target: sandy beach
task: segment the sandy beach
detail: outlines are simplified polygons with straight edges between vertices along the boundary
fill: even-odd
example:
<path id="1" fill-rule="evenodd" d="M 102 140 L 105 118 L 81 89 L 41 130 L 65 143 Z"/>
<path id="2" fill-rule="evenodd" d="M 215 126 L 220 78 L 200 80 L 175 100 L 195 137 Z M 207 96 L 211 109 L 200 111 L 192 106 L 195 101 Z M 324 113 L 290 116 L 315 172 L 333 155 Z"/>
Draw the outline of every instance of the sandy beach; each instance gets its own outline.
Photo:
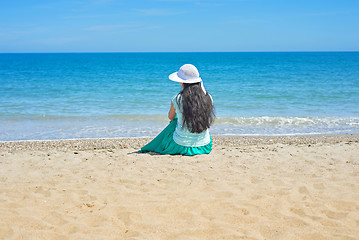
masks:
<path id="1" fill-rule="evenodd" d="M 211 154 L 191 157 L 136 153 L 138 148 L 150 140 L 145 138 L 131 139 L 113 139 L 7 142 L 0 142 L 0 239 L 193 239 L 301 239 L 305 240 L 336 239 L 356 240 L 359 235 L 359 135 L 331 135 L 325 136 L 277 137 L 214 137 L 214 148 Z"/>

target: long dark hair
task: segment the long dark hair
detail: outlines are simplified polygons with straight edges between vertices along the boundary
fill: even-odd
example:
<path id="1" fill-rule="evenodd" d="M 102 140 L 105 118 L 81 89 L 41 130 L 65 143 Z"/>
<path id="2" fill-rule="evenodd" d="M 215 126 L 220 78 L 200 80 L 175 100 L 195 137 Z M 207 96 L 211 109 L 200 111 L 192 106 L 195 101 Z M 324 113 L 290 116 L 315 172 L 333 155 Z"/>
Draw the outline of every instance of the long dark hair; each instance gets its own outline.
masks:
<path id="1" fill-rule="evenodd" d="M 215 118 L 214 107 L 211 97 L 208 93 L 204 93 L 201 87 L 201 83 L 197 83 L 189 84 L 183 83 L 184 86 L 182 91 L 179 93 L 179 97 L 177 101 L 178 106 L 182 106 L 183 120 L 183 126 L 186 126 L 190 132 L 195 133 L 200 133 L 204 131 L 209 128 L 214 121 Z"/>

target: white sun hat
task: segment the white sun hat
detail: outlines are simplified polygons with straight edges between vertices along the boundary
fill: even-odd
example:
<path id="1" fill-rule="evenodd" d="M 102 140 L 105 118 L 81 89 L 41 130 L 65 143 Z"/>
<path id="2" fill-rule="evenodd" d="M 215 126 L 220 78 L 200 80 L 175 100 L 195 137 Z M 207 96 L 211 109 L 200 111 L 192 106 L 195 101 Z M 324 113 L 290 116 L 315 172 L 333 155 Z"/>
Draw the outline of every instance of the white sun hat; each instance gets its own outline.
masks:
<path id="1" fill-rule="evenodd" d="M 175 72 L 169 75 L 169 79 L 176 82 L 185 83 L 196 83 L 201 82 L 201 86 L 204 93 L 206 94 L 206 90 L 204 88 L 202 79 L 199 77 L 199 73 L 197 69 L 194 65 L 190 64 L 185 64 L 180 68 L 178 72 Z"/>
<path id="2" fill-rule="evenodd" d="M 197 83 L 202 81 L 203 80 L 199 77 L 199 73 L 197 69 L 194 65 L 190 64 L 185 64 L 180 68 L 178 72 L 175 72 L 169 75 L 169 79 L 176 82 L 187 83 Z"/>

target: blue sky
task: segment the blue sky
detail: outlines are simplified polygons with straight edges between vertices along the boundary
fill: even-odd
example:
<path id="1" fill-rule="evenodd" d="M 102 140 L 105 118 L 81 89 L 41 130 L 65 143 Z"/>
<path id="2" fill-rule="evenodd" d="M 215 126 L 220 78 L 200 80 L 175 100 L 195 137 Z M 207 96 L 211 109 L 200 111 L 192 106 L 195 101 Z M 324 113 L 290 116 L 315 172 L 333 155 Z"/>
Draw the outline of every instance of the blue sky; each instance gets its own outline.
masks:
<path id="1" fill-rule="evenodd" d="M 359 0 L 220 0 L 142 0 L 123 1 L 119 0 L 60 0 L 56 1 L 42 0 L 14 0 L 0 2 L 0 52 L 153 52 L 232 51 L 359 51 Z"/>

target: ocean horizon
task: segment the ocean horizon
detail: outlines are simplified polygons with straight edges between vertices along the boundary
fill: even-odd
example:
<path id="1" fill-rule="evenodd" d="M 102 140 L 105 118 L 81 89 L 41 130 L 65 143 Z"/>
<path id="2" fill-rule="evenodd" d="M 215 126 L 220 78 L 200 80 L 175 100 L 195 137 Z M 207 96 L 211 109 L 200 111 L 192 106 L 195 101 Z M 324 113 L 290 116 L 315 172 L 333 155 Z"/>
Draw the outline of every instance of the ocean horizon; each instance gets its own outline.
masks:
<path id="1" fill-rule="evenodd" d="M 181 90 L 180 85 L 168 79 L 168 75 L 176 71 L 185 63 L 192 63 L 198 68 L 207 91 L 213 96 L 217 118 L 210 130 L 212 135 L 249 136 L 307 135 L 318 134 L 359 134 L 359 52 L 309 52 L 173 52 L 103 53 L 0 53 L 0 141 L 73 139 L 78 138 L 105 138 L 152 137 L 158 134 L 168 123 L 167 114 L 170 104 L 170 99 Z"/>

